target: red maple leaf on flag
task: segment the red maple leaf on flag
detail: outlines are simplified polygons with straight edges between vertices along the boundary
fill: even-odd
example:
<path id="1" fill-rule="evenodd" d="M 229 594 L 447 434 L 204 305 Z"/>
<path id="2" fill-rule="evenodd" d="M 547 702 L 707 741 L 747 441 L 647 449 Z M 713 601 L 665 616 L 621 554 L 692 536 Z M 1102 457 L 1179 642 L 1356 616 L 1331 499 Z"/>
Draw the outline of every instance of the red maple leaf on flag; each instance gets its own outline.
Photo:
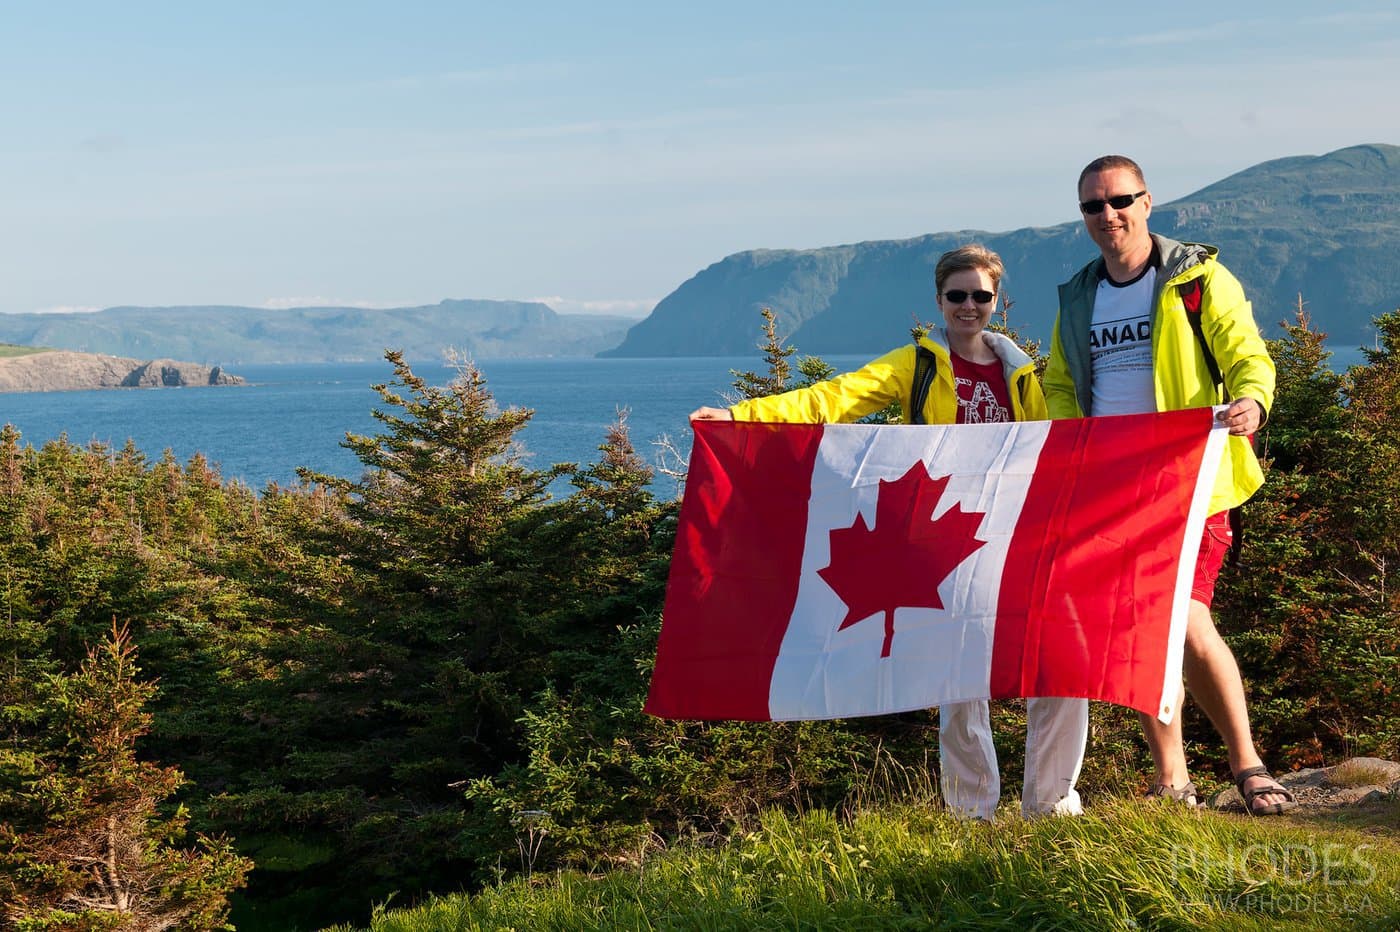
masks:
<path id="1" fill-rule="evenodd" d="M 931 517 L 950 477 L 930 478 L 923 463 L 917 461 L 899 480 L 878 482 L 875 528 L 871 530 L 860 513 L 850 527 L 830 530 L 830 564 L 817 572 L 849 608 L 837 630 L 841 630 L 884 611 L 885 631 L 881 657 L 890 657 L 896 608 L 904 607 L 944 608 L 937 587 L 961 562 L 986 543 L 975 536 L 983 514 L 962 511 L 960 503 L 935 520 Z"/>

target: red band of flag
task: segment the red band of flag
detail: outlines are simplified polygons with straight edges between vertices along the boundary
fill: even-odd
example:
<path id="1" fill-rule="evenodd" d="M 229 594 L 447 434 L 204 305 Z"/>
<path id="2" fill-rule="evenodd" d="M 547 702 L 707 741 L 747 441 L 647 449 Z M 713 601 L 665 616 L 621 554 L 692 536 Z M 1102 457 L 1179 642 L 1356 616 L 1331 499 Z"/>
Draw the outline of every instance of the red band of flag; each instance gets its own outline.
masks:
<path id="1" fill-rule="evenodd" d="M 1192 568 L 1223 440 L 1208 410 L 1046 422 L 948 426 L 799 425 L 697 422 L 647 712 L 673 718 L 784 720 L 879 714 L 978 698 L 1073 696 L 1111 701 L 1166 718 L 1173 714 Z"/>

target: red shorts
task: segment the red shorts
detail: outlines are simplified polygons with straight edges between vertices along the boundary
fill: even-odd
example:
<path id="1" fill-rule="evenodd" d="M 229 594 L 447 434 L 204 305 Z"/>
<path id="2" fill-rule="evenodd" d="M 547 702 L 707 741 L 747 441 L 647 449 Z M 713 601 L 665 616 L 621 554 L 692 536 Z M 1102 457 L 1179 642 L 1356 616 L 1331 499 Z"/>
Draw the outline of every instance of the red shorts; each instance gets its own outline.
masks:
<path id="1" fill-rule="evenodd" d="M 1216 582 L 1226 554 L 1230 549 L 1233 541 L 1233 532 L 1230 525 L 1228 510 L 1209 516 L 1206 520 L 1196 561 L 1191 597 L 1209 607 L 1212 602 Z"/>

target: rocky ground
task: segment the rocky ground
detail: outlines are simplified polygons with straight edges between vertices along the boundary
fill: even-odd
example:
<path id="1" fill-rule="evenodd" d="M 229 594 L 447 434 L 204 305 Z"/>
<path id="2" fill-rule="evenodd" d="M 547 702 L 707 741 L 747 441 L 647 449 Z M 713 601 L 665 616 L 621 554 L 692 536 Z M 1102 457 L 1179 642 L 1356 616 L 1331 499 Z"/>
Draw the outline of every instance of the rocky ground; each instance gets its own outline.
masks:
<path id="1" fill-rule="evenodd" d="M 1400 799 L 1400 762 L 1364 757 L 1350 759 L 1332 767 L 1307 769 L 1289 773 L 1275 773 L 1276 779 L 1293 793 L 1299 803 L 1298 812 L 1322 812 L 1337 811 L 1353 806 L 1388 805 Z M 1204 804 L 1211 809 L 1243 811 L 1243 802 L 1237 790 L 1231 786 L 1209 797 Z"/>
<path id="2" fill-rule="evenodd" d="M 167 359 L 144 360 L 103 355 L 54 350 L 0 358 L 0 392 L 53 391 L 132 387 L 177 387 L 244 384 L 243 378 L 225 372 L 221 368 Z"/>

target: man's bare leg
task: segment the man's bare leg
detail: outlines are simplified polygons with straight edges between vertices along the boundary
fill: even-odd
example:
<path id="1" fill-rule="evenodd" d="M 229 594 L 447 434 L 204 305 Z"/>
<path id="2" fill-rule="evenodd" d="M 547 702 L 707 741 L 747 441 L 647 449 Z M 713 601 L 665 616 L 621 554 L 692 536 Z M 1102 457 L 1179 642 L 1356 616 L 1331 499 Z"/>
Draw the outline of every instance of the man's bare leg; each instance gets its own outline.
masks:
<path id="1" fill-rule="evenodd" d="M 1216 629 L 1208 607 L 1193 599 L 1189 606 L 1184 658 L 1184 673 L 1191 693 L 1225 742 L 1232 774 L 1262 763 L 1253 743 L 1243 685 L 1233 654 Z M 1163 725 L 1153 717 L 1141 715 L 1144 732 L 1156 769 L 1154 781 L 1173 787 L 1183 786 L 1189 778 L 1181 732 L 1181 708 L 1178 704 L 1178 713 L 1169 725 Z M 1255 808 L 1261 810 L 1285 800 L 1283 794 L 1265 794 L 1257 797 Z M 1274 785 L 1267 777 L 1258 776 L 1249 778 L 1245 786 L 1251 789 Z"/>

